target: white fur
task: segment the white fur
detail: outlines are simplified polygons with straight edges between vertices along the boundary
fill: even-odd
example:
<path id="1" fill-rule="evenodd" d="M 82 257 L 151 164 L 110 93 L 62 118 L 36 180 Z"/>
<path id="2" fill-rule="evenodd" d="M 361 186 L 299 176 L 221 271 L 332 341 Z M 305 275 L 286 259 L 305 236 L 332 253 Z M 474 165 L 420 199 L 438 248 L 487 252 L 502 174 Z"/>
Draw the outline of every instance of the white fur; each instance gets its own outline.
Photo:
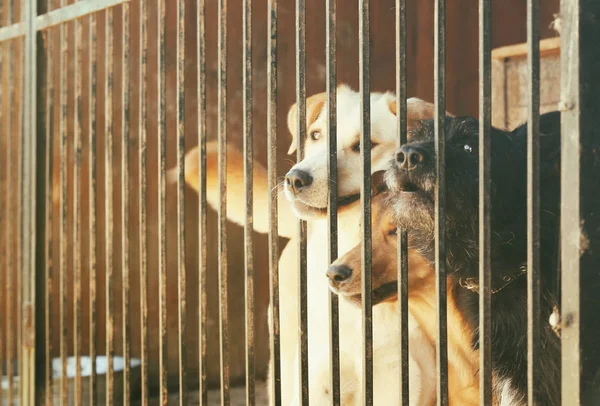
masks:
<path id="1" fill-rule="evenodd" d="M 329 315 L 328 309 L 329 297 L 328 281 L 325 273 L 328 266 L 327 240 L 328 236 L 327 219 L 322 215 L 313 216 L 291 204 L 297 214 L 308 218 L 308 256 L 307 260 L 309 369 L 310 405 L 329 405 L 330 354 Z M 297 405 L 299 393 L 298 356 L 298 278 L 296 241 L 290 241 L 280 257 L 280 316 L 282 405 Z M 397 305 L 389 303 L 373 307 L 374 405 L 390 405 L 398 402 L 399 378 L 399 335 Z M 360 155 L 350 150 L 360 132 L 360 117 L 359 94 L 343 86 L 338 91 L 337 106 L 338 176 L 338 193 L 339 197 L 359 193 L 361 178 Z M 341 299 L 339 309 L 342 405 L 362 404 L 361 382 L 362 330 L 360 309 Z M 409 322 L 410 334 L 410 405 L 431 405 L 435 400 L 435 370 L 434 349 L 412 317 Z M 320 142 L 307 142 L 305 159 L 293 167 L 309 171 L 314 180 L 309 190 L 301 196 L 302 203 L 317 207 L 327 207 L 327 115 L 325 111 L 308 129 L 307 134 L 317 128 L 322 132 Z M 372 151 L 372 172 L 385 169 L 397 147 L 396 118 L 389 108 L 392 95 L 374 93 L 371 98 L 372 139 L 378 144 Z M 338 237 L 339 253 L 345 253 L 360 242 L 359 221 L 361 214 L 360 207 L 357 202 L 353 207 L 340 212 Z M 286 196 L 293 201 L 293 195 L 286 189 Z"/>

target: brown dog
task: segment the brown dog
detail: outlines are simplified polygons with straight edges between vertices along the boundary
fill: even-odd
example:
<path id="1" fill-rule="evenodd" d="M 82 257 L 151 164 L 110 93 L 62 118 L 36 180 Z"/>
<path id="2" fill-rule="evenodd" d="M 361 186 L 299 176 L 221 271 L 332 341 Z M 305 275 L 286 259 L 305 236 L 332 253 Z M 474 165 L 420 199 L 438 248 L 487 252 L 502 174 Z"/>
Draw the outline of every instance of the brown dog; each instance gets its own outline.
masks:
<path id="1" fill-rule="evenodd" d="M 435 341 L 437 328 L 435 289 L 435 272 L 429 261 L 413 249 L 409 247 L 408 264 L 409 347 L 410 369 L 413 365 L 412 360 L 416 360 L 419 367 L 421 382 L 417 382 L 411 370 L 410 374 L 410 396 L 412 405 L 415 390 L 422 397 L 424 391 L 431 391 L 435 394 L 435 361 L 425 364 L 419 361 L 423 348 L 432 346 Z M 374 312 L 382 307 L 387 308 L 388 312 L 395 314 L 391 319 L 393 324 L 398 320 L 397 293 L 397 244 L 396 227 L 393 221 L 393 213 L 387 199 L 387 191 L 374 197 L 372 201 L 372 281 Z M 457 311 L 452 292 L 449 285 L 448 294 L 448 347 L 449 399 L 450 405 L 479 405 L 478 356 L 471 346 L 471 334 L 465 322 Z M 331 289 L 347 300 L 359 305 L 361 301 L 361 246 L 358 245 L 334 262 L 328 270 Z M 387 352 L 390 358 L 398 358 L 398 346 L 378 349 L 379 353 Z M 426 381 L 426 376 L 434 376 L 430 381 Z M 390 405 L 398 400 L 390 398 Z M 389 329 L 398 328 L 397 324 Z"/>

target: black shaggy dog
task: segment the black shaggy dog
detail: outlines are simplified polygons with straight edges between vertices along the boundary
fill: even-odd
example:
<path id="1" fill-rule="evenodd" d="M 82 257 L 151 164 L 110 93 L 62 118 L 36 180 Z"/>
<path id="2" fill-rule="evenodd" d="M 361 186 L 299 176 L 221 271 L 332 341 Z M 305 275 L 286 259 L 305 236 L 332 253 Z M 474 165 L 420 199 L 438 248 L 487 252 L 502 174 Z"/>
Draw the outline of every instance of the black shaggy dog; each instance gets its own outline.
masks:
<path id="1" fill-rule="evenodd" d="M 496 395 L 502 404 L 518 405 L 526 402 L 527 386 L 527 299 L 526 260 L 527 256 L 526 163 L 527 127 L 523 125 L 510 133 L 492 128 L 491 141 L 491 183 L 492 329 L 492 360 Z M 458 117 L 445 120 L 446 144 L 446 241 L 447 270 L 459 310 L 470 325 L 473 335 L 473 347 L 478 347 L 478 204 L 479 200 L 478 179 L 478 122 L 472 118 Z M 558 405 L 560 401 L 560 341 L 547 321 L 557 300 L 560 213 L 560 113 L 549 113 L 540 117 L 541 145 L 540 159 L 541 209 L 541 307 L 542 320 L 541 343 L 541 405 Z M 386 180 L 392 192 L 392 201 L 398 226 L 409 231 L 412 243 L 429 261 L 434 262 L 434 190 L 436 179 L 433 127 L 433 121 L 425 121 L 421 127 L 409 136 L 409 142 L 399 150 L 386 175 Z"/>

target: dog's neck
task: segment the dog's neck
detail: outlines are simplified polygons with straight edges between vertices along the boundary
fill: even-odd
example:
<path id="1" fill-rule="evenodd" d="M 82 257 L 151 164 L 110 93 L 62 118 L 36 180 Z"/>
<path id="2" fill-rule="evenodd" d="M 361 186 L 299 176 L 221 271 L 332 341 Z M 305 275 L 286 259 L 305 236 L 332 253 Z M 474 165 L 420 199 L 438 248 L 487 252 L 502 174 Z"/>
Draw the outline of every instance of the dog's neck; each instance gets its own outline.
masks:
<path id="1" fill-rule="evenodd" d="M 452 405 L 474 405 L 479 403 L 479 388 L 477 376 L 478 366 L 478 359 L 477 352 L 471 347 L 471 333 L 469 325 L 462 317 L 456 306 L 453 296 L 449 293 L 447 303 L 448 369 L 449 375 L 448 379 L 449 391 Z M 418 281 L 414 289 L 409 289 L 408 306 L 411 313 L 431 342 L 435 342 L 437 335 L 437 321 L 434 278 L 430 277 L 425 280 Z M 449 281 L 449 292 L 451 287 Z"/>

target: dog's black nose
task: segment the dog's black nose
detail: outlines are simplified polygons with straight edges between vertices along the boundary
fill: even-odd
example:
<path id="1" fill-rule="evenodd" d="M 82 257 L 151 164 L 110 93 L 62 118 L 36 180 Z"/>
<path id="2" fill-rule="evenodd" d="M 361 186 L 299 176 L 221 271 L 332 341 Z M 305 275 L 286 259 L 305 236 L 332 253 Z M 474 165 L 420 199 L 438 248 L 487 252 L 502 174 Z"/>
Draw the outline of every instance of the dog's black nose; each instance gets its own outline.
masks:
<path id="1" fill-rule="evenodd" d="M 327 276 L 330 280 L 333 285 L 337 285 L 343 282 L 349 278 L 352 274 L 352 270 L 344 265 L 333 265 L 328 268 L 327 272 Z"/>
<path id="2" fill-rule="evenodd" d="M 311 185 L 313 180 L 309 173 L 298 169 L 293 169 L 286 174 L 285 180 L 286 184 L 295 194 L 299 193 L 302 189 L 307 187 Z"/>
<path id="3" fill-rule="evenodd" d="M 425 154 L 422 150 L 417 147 L 403 146 L 396 153 L 396 161 L 401 169 L 412 170 L 417 168 L 424 163 L 425 158 Z"/>

